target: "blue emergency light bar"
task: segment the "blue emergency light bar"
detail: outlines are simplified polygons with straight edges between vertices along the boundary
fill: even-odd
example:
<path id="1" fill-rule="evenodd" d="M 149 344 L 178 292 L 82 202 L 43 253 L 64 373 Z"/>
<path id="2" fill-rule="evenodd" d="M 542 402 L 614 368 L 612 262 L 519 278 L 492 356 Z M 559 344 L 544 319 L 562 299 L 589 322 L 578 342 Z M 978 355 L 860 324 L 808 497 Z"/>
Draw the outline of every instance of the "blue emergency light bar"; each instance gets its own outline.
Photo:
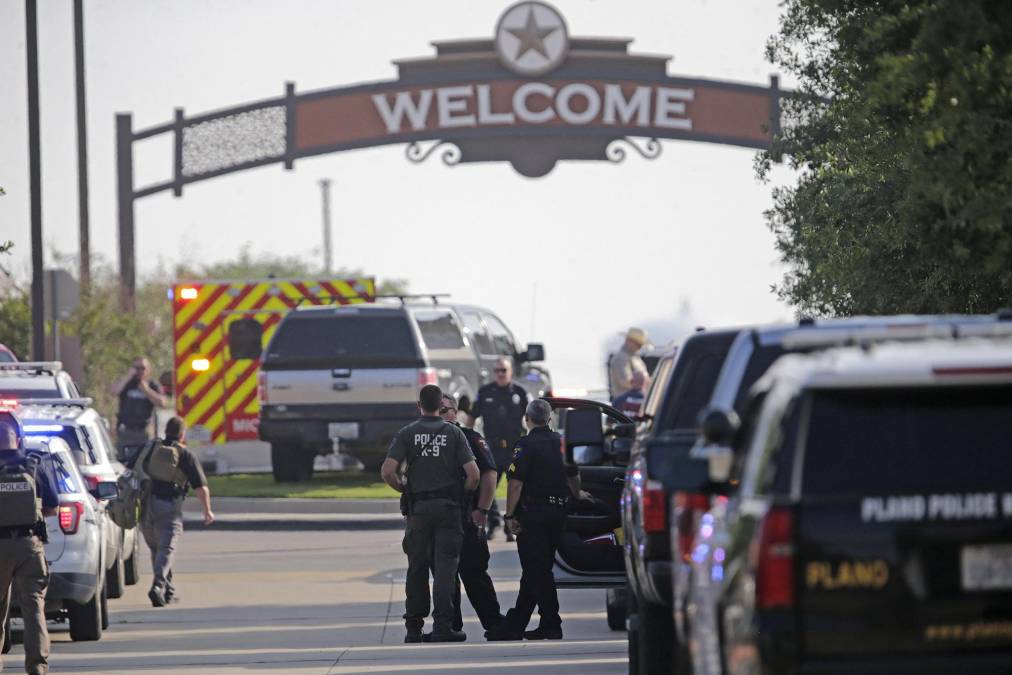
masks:
<path id="1" fill-rule="evenodd" d="M 58 433 L 63 431 L 65 425 L 59 424 L 28 424 L 23 427 L 25 434 L 47 434 L 55 432 Z"/>

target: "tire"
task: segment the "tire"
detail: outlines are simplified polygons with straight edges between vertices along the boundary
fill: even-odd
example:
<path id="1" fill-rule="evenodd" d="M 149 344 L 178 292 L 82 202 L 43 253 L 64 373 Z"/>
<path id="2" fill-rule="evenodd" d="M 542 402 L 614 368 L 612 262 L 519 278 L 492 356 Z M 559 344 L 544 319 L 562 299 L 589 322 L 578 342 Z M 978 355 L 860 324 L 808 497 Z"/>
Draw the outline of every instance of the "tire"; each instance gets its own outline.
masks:
<path id="1" fill-rule="evenodd" d="M 296 482 L 307 482 L 313 477 L 316 454 L 313 450 L 303 450 L 295 454 L 292 458 L 294 466 L 293 469 L 293 480 Z"/>
<path id="2" fill-rule="evenodd" d="M 106 580 L 105 587 L 107 597 L 113 599 L 121 598 L 125 592 L 125 566 L 122 553 L 121 551 L 117 556 L 113 566 L 106 573 Z"/>
<path id="3" fill-rule="evenodd" d="M 627 625 L 628 633 L 627 637 L 628 649 L 628 674 L 633 675 L 639 673 L 639 619 L 638 610 L 635 593 L 630 590 L 627 584 Z"/>
<path id="4" fill-rule="evenodd" d="M 615 588 L 607 590 L 606 603 L 607 623 L 609 628 L 614 631 L 625 631 L 627 628 L 626 624 L 627 606 L 628 603 L 625 596 L 626 591 L 625 588 Z"/>
<path id="5" fill-rule="evenodd" d="M 70 636 L 73 641 L 97 641 L 101 639 L 103 628 L 103 619 L 102 604 L 103 588 L 99 587 L 91 600 L 86 603 L 81 604 L 71 601 L 67 602 Z"/>
<path id="6" fill-rule="evenodd" d="M 135 530 L 134 537 L 134 544 L 133 549 L 129 557 L 125 560 L 124 567 L 124 581 L 127 586 L 136 585 L 140 580 L 140 541 L 141 533 Z"/>
<path id="7" fill-rule="evenodd" d="M 102 616 L 101 625 L 103 631 L 108 629 L 110 621 L 108 606 L 108 595 L 105 588 L 103 586 L 101 597 L 100 607 Z"/>
<path id="8" fill-rule="evenodd" d="M 670 608 L 651 603 L 641 598 L 637 598 L 637 621 L 636 658 L 638 670 L 634 671 L 640 675 L 655 675 L 672 673 L 674 666 L 674 656 L 676 652 L 676 637 L 673 618 Z"/>
<path id="9" fill-rule="evenodd" d="M 275 482 L 284 482 L 287 476 L 287 460 L 288 453 L 287 448 L 271 443 L 271 456 L 272 474 Z"/>

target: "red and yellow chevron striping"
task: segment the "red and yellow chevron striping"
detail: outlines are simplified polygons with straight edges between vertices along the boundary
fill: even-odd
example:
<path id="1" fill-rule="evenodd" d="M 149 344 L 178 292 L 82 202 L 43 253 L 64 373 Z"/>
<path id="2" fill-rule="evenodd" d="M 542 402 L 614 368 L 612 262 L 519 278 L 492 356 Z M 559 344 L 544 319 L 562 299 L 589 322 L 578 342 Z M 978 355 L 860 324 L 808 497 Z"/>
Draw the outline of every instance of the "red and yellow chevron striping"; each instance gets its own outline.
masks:
<path id="1" fill-rule="evenodd" d="M 374 279 L 366 277 L 353 279 L 259 280 L 242 282 L 218 281 L 179 282 L 172 288 L 174 349 L 174 386 L 177 414 L 184 418 L 194 441 L 215 443 L 256 438 L 259 409 L 257 394 L 259 358 L 242 358 L 243 354 L 232 354 L 229 344 L 229 332 L 234 322 L 242 320 L 246 330 L 256 322 L 260 337 L 260 351 L 266 346 L 284 315 L 299 304 L 352 304 L 374 301 L 376 292 Z"/>

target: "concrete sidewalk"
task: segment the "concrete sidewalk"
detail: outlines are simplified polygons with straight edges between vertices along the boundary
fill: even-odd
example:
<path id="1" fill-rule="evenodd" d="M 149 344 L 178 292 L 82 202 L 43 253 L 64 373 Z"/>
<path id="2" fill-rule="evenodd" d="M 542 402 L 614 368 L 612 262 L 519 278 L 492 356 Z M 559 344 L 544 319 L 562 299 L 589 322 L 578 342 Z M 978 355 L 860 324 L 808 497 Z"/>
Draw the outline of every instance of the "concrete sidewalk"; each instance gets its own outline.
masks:
<path id="1" fill-rule="evenodd" d="M 400 513 L 398 499 L 365 499 L 361 500 L 260 498 L 216 498 L 212 496 L 212 507 L 217 518 L 211 528 L 221 530 L 283 530 L 300 531 L 323 530 L 386 530 L 403 528 L 403 518 Z M 184 503 L 184 520 L 188 529 L 204 529 L 200 502 L 191 496 Z"/>

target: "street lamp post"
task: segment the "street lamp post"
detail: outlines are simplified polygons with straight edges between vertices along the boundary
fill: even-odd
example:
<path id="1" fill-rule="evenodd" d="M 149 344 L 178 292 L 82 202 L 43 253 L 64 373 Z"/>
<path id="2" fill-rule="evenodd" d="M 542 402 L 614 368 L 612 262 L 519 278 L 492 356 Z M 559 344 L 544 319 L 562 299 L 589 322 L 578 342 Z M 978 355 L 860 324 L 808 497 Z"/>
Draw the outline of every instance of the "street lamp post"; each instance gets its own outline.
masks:
<path id="1" fill-rule="evenodd" d="M 36 0 L 26 0 L 26 40 L 29 143 L 30 210 L 31 234 L 32 279 L 31 298 L 32 324 L 32 359 L 42 361 L 45 357 L 44 285 L 43 266 L 42 208 L 38 64 L 37 15 Z"/>
<path id="2" fill-rule="evenodd" d="M 330 203 L 330 191 L 331 181 L 328 179 L 321 179 L 319 183 L 321 187 L 322 195 L 322 206 L 324 271 L 325 275 L 330 275 L 332 271 L 332 249 L 331 226 Z"/>

